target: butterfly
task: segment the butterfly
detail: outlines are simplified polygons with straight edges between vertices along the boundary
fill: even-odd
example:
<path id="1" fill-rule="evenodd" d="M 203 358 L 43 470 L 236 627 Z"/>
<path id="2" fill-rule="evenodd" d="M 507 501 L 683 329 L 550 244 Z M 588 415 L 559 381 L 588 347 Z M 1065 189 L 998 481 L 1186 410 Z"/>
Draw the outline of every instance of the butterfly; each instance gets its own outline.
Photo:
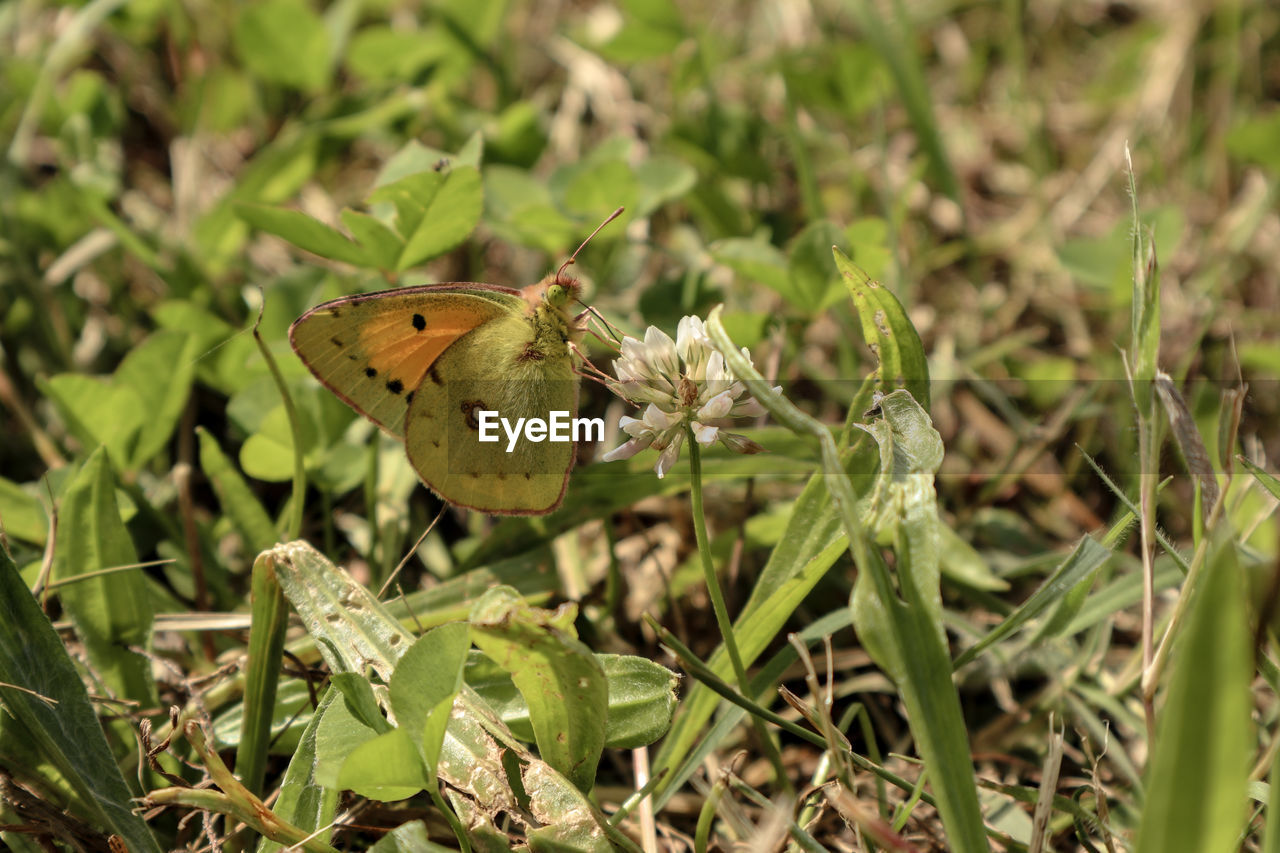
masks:
<path id="1" fill-rule="evenodd" d="M 492 515 L 532 515 L 553 512 L 561 504 L 576 455 L 576 442 L 525 431 L 522 440 L 510 433 L 510 424 L 577 418 L 578 384 L 571 348 L 585 332 L 585 324 L 568 310 L 580 294 L 580 283 L 564 274 L 582 246 L 555 273 L 521 290 L 485 283 L 452 283 L 407 287 L 340 298 L 310 309 L 293 323 L 288 333 L 294 350 L 319 381 L 355 410 L 404 443 L 408 459 L 424 483 L 445 501 Z M 622 213 L 620 208 L 591 235 Z"/>

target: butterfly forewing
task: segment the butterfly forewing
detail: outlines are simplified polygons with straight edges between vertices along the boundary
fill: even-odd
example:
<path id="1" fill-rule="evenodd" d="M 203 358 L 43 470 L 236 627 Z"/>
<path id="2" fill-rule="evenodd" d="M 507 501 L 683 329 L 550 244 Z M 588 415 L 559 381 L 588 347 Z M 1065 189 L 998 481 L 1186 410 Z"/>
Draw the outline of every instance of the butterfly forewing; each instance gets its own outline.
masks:
<path id="1" fill-rule="evenodd" d="M 442 353 L 467 333 L 488 322 L 506 316 L 521 316 L 526 304 L 515 291 L 490 286 L 477 293 L 477 285 L 443 286 L 409 288 L 346 298 L 319 305 L 299 318 L 290 329 L 290 341 L 301 359 L 323 384 L 362 414 L 392 434 L 403 438 L 408 406 Z"/>

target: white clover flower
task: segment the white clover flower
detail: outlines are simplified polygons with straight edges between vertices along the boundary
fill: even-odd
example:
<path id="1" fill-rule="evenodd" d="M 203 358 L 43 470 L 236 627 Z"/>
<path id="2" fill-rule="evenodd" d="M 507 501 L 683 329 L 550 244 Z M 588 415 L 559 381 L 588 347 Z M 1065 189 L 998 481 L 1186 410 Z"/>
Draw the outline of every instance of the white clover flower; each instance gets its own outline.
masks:
<path id="1" fill-rule="evenodd" d="M 654 470 L 661 479 L 676 462 L 688 426 L 698 443 L 707 447 L 718 441 L 735 452 L 758 453 L 764 449 L 746 437 L 726 432 L 707 422 L 737 417 L 753 417 L 765 413 L 762 405 L 752 398 L 739 399 L 747 392 L 713 346 L 700 318 L 688 315 L 679 322 L 676 342 L 656 327 L 648 327 L 643 341 L 628 337 L 621 342 L 621 357 L 613 362 L 617 380 L 609 384 L 614 392 L 637 405 L 647 404 L 641 418 L 622 416 L 619 426 L 631 439 L 600 457 L 605 461 L 626 459 L 651 446 L 661 452 Z M 750 361 L 750 355 L 744 347 L 743 353 Z"/>

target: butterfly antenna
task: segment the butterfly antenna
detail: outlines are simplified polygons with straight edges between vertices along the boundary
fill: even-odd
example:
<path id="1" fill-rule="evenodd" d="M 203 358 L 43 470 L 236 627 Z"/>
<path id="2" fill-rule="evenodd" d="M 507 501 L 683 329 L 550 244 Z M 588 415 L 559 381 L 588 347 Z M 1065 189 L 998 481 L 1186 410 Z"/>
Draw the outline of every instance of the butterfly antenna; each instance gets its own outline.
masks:
<path id="1" fill-rule="evenodd" d="M 626 208 L 620 206 L 594 230 L 582 243 L 578 248 L 562 265 L 557 272 L 556 278 L 557 282 L 567 267 L 575 263 L 577 254 L 607 225 L 622 214 Z"/>

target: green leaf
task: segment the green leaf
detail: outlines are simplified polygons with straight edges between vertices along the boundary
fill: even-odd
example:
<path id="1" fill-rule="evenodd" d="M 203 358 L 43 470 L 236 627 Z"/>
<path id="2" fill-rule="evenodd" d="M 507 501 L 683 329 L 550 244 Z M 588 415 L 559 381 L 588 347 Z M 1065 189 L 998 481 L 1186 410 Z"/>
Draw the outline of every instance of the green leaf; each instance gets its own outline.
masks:
<path id="1" fill-rule="evenodd" d="M 633 218 L 645 219 L 665 204 L 680 198 L 692 190 L 697 181 L 697 172 L 685 162 L 672 157 L 654 157 L 643 162 L 636 167 L 635 176 L 638 192 L 632 211 Z"/>
<path id="2" fill-rule="evenodd" d="M 668 732 L 676 703 L 675 689 L 678 683 L 677 675 L 656 662 L 630 655 L 596 654 L 595 658 L 602 668 L 608 683 L 608 711 L 606 717 L 605 747 L 627 749 L 651 744 Z M 517 736 L 529 741 L 536 739 L 529 718 L 529 708 L 508 674 L 482 654 L 476 653 L 468 659 L 465 674 L 467 683 L 494 709 Z"/>
<path id="3" fill-rule="evenodd" d="M 1266 805 L 1268 818 L 1280 814 L 1280 752 L 1275 752 L 1268 776 L 1268 797 Z M 1280 853 L 1280 820 L 1268 819 L 1260 849 L 1266 853 Z"/>
<path id="4" fill-rule="evenodd" d="M 1009 589 L 1009 583 L 995 574 L 981 554 L 952 528 L 942 523 L 939 527 L 940 545 L 940 567 L 942 575 L 953 581 L 981 590 L 1001 591 Z"/>
<path id="5" fill-rule="evenodd" d="M 762 284 L 789 299 L 792 292 L 791 280 L 788 272 L 786 256 L 772 244 L 757 238 L 729 238 L 715 242 L 710 248 L 712 255 L 716 261 L 727 266 L 748 282 Z"/>
<path id="6" fill-rule="evenodd" d="M 101 447 L 94 451 L 67 488 L 60 513 L 59 545 L 54 564 L 54 577 L 60 581 L 77 580 L 59 588 L 59 595 L 72 620 L 95 669 L 117 695 L 153 707 L 158 700 L 148 658 L 129 649 L 130 645 L 150 649 L 153 617 L 149 592 L 140 570 L 132 569 L 80 579 L 82 575 L 138 562 L 134 546 L 116 503 L 115 481 L 106 450 Z"/>
<path id="7" fill-rule="evenodd" d="M 388 186 L 415 174 L 432 172 L 446 175 L 449 169 L 467 166 L 480 168 L 484 150 L 484 137 L 477 130 L 456 153 L 425 145 L 415 139 L 408 141 L 384 163 L 375 180 L 375 187 L 380 188 Z"/>
<path id="8" fill-rule="evenodd" d="M 677 6 L 670 0 L 626 0 L 622 5 L 624 12 L 624 22 L 610 40 L 599 48 L 602 56 L 615 62 L 626 63 L 670 56 L 687 36 Z"/>
<path id="9" fill-rule="evenodd" d="M 1280 500 L 1280 480 L 1251 461 L 1243 456 L 1237 456 L 1237 458 L 1242 464 L 1269 493 L 1276 498 Z"/>
<path id="10" fill-rule="evenodd" d="M 188 398 L 195 369 L 195 341 L 186 333 L 178 331 L 160 331 L 151 335 L 128 354 L 109 380 L 73 374 L 62 374 L 51 378 L 42 387 L 67 418 L 69 428 L 88 446 L 105 445 L 121 470 L 137 470 L 167 445 Z"/>
<path id="11" fill-rule="evenodd" d="M 353 73 L 371 82 L 403 81 L 411 78 L 428 65 L 451 52 L 451 46 L 438 30 L 396 29 L 382 24 L 362 28 L 352 39 L 345 56 L 345 62 Z"/>
<path id="12" fill-rule="evenodd" d="M 311 92 L 319 92 L 330 76 L 331 41 L 324 23 L 303 0 L 264 0 L 243 6 L 236 22 L 234 36 L 237 52 L 251 71 L 264 80 Z"/>
<path id="13" fill-rule="evenodd" d="M 918 622 L 930 624 L 941 649 L 945 649 L 946 641 L 940 590 L 939 522 L 933 480 L 943 458 L 943 445 L 926 412 L 905 391 L 897 390 L 881 398 L 878 405 L 884 416 L 867 425 L 854 424 L 875 438 L 881 456 L 880 469 L 873 491 L 859 506 L 860 513 L 878 545 L 893 545 L 901 560 L 897 573 L 899 592 L 907 607 L 920 615 Z M 872 572 L 859 571 L 851 601 L 855 631 L 873 660 L 896 682 L 908 681 L 906 649 L 899 639 L 900 626 L 892 624 L 893 605 L 899 603 L 896 595 L 889 603 Z"/>
<path id="14" fill-rule="evenodd" d="M 182 332 L 191 337 L 197 380 L 229 395 L 237 391 L 254 378 L 255 373 L 245 367 L 255 346 L 250 335 L 243 335 L 214 313 L 190 301 L 183 299 L 172 299 L 159 303 L 150 311 L 159 328 Z"/>
<path id="15" fill-rule="evenodd" d="M 356 720 L 374 732 L 380 734 L 390 730 L 393 726 L 383 715 L 380 698 L 375 693 L 370 679 L 363 673 L 340 671 L 331 674 L 331 681 L 343 695 L 347 708 Z"/>
<path id="16" fill-rule="evenodd" d="M 320 256 L 362 267 L 371 265 L 371 255 L 360 246 L 332 227 L 300 211 L 254 204 L 241 203 L 234 206 L 238 216 L 255 228 L 273 234 L 302 249 Z"/>
<path id="17" fill-rule="evenodd" d="M 905 388 L 925 411 L 929 410 L 931 393 L 927 360 L 919 336 L 898 299 L 884 286 L 867 278 L 852 262 L 837 249 L 833 249 L 834 259 L 857 309 L 865 341 L 878 359 L 878 387 L 886 393 L 897 387 Z"/>
<path id="18" fill-rule="evenodd" d="M 404 243 L 400 236 L 376 217 L 350 209 L 345 209 L 340 213 L 343 224 L 352 234 L 360 245 L 369 263 L 383 270 L 393 269 L 404 248 Z"/>
<path id="19" fill-rule="evenodd" d="M 434 171 L 417 172 L 377 189 L 370 197 L 371 202 L 392 202 L 397 212 L 396 228 L 405 242 L 395 267 L 398 272 L 440 255 L 462 242 L 478 223 L 483 207 L 483 189 L 478 170 L 470 166 L 459 166 L 444 174 Z"/>
<path id="20" fill-rule="evenodd" d="M 1149 432 L 1155 429 L 1151 422 L 1154 414 L 1154 381 L 1159 368 L 1158 363 L 1161 332 L 1160 269 L 1156 261 L 1155 246 L 1139 216 L 1136 177 L 1131 171 L 1129 175 L 1130 200 L 1132 207 L 1131 234 L 1131 275 L 1132 281 L 1130 306 L 1131 332 L 1128 375 L 1139 416 L 1139 430 Z M 1148 447 L 1155 442 L 1147 438 Z"/>
<path id="21" fill-rule="evenodd" d="M 75 810 L 100 831 L 118 834 L 135 853 L 159 853 L 160 848 L 144 821 L 133 812 L 130 791 L 113 757 L 82 681 L 55 629 L 22 580 L 6 549 L 0 547 L 0 701 L 24 731 L 27 739 L 57 769 L 72 791 Z"/>
<path id="22" fill-rule="evenodd" d="M 797 307 L 807 312 L 817 313 L 838 300 L 840 271 L 833 259 L 833 244 L 845 244 L 844 231 L 832 221 L 820 220 L 806 226 L 789 245 L 788 266 L 789 291 L 783 294 Z"/>
<path id="23" fill-rule="evenodd" d="M 1083 237 L 1065 240 L 1056 248 L 1058 260 L 1070 275 L 1084 283 L 1105 291 L 1118 292 L 1123 284 L 1124 295 L 1128 296 L 1128 286 L 1131 273 L 1131 258 L 1126 241 L 1128 230 L 1124 225 L 1119 225 L 1104 235 L 1096 237 Z"/>
<path id="24" fill-rule="evenodd" d="M 486 143 L 490 160 L 504 162 L 528 168 L 534 165 L 546 147 L 547 137 L 543 128 L 544 118 L 541 108 L 530 101 L 521 100 L 511 104 L 487 124 Z"/>
<path id="25" fill-rule="evenodd" d="M 369 853 L 452 853 L 453 848 L 445 847 L 431 842 L 424 821 L 414 820 L 399 825 L 386 834 L 369 849 Z"/>
<path id="26" fill-rule="evenodd" d="M 1252 114 L 1242 113 L 1246 117 L 1232 128 L 1227 137 L 1227 150 L 1235 159 L 1262 165 L 1274 175 L 1280 174 L 1280 112 L 1274 109 L 1268 112 Z"/>
<path id="27" fill-rule="evenodd" d="M 334 675 L 334 682 L 348 689 L 369 679 L 364 673 L 371 668 L 383 680 L 391 679 L 396 662 L 412 644 L 412 637 L 373 595 L 303 541 L 276 546 L 268 553 L 287 598 L 294 605 Z M 502 756 L 508 752 L 518 763 L 523 789 L 529 798 L 529 811 L 541 822 L 575 827 L 584 838 L 607 834 L 626 847 L 627 839 L 611 829 L 599 811 L 569 780 L 523 747 L 475 693 L 464 685 L 458 696 L 459 710 L 451 716 L 438 768 L 441 779 L 473 799 L 483 811 L 510 810 L 517 802 Z M 351 751 L 380 732 L 358 719 L 345 701 L 332 706 L 317 736 L 317 783 L 328 788 L 335 785 L 342 762 Z"/>
<path id="28" fill-rule="evenodd" d="M 1242 579 L 1235 548 L 1222 525 L 1212 536 L 1209 552 L 1192 599 L 1185 627 L 1175 646 L 1170 679 L 1158 723 L 1156 740 L 1147 775 L 1147 791 L 1135 849 L 1136 853 L 1162 853 L 1173 850 L 1228 853 L 1237 850 L 1248 813 L 1247 785 L 1255 742 L 1252 720 L 1253 647 Z"/>
<path id="29" fill-rule="evenodd" d="M 111 459 L 122 465 L 130 456 L 130 451 L 146 417 L 141 400 L 133 388 L 116 385 L 108 380 L 76 374 L 60 374 L 36 383 L 41 390 L 56 406 L 66 420 L 68 428 L 86 448 L 101 446 L 106 448 Z"/>
<path id="30" fill-rule="evenodd" d="M 390 702 L 399 726 L 407 735 L 414 751 L 424 763 L 430 779 L 434 779 L 444 736 L 456 695 L 462 683 L 463 668 L 471 645 L 468 625 L 462 621 L 439 626 L 425 633 L 406 651 L 397 664 L 389 685 Z"/>
<path id="31" fill-rule="evenodd" d="M 133 388 L 143 407 L 144 421 L 128 461 L 128 470 L 135 470 L 156 456 L 170 441 L 190 395 L 197 355 L 196 342 L 189 334 L 177 331 L 160 331 L 151 335 L 126 356 L 113 376 L 113 383 Z"/>
<path id="32" fill-rule="evenodd" d="M 315 774 L 318 767 L 317 736 L 324 719 L 333 708 L 343 704 L 341 693 L 331 686 L 322 697 L 304 732 L 285 773 L 279 796 L 273 806 L 273 812 L 284 821 L 309 832 L 315 832 L 319 840 L 327 842 L 332 832 L 331 824 L 336 813 L 339 791 L 334 787 L 324 787 L 317 779 Z M 282 849 L 284 845 L 262 838 L 257 848 L 257 853 L 272 853 Z"/>
<path id="33" fill-rule="evenodd" d="M 604 745 L 608 687 L 603 670 L 588 648 L 578 640 L 572 624 L 577 608 L 566 604 L 555 612 L 529 607 L 513 589 L 498 586 L 485 594 L 473 608 L 471 620 L 475 645 L 510 674 L 530 709 L 530 720 L 542 759 L 572 781 L 581 791 L 590 791 L 594 783 L 597 764 Z"/>
<path id="34" fill-rule="evenodd" d="M 407 729 L 398 727 L 358 744 L 346 757 L 338 774 L 337 787 L 343 790 L 350 790 L 365 797 L 385 802 L 402 800 L 412 796 L 431 784 L 421 757 Z"/>
<path id="35" fill-rule="evenodd" d="M 342 767 L 347 758 L 357 747 L 377 737 L 379 732 L 362 722 L 352 710 L 351 704 L 336 686 L 329 691 L 337 696 L 325 711 L 317 729 L 315 739 L 315 765 L 313 774 L 315 784 L 323 788 L 339 790 L 339 778 Z"/>
<path id="36" fill-rule="evenodd" d="M 878 547 L 870 539 L 858 513 L 854 488 L 829 428 L 796 408 L 769 384 L 725 335 L 718 306 L 705 323 L 711 340 L 739 379 L 780 423 L 819 442 L 824 476 L 859 571 L 858 584 L 874 583 L 875 609 L 858 605 L 856 585 L 852 612 L 860 637 L 869 626 L 881 646 L 878 660 L 902 673 L 898 684 L 914 739 L 924 763 L 948 837 L 949 848 L 960 852 L 988 850 L 964 720 L 934 602 L 937 580 L 936 537 L 931 536 L 937 520 L 930 472 L 940 463 L 941 443 L 925 412 L 906 392 L 896 391 L 879 400 L 887 418 L 891 418 L 892 435 L 906 457 L 908 478 L 894 535 L 900 597 Z M 885 533 L 887 516 L 882 512 L 879 534 Z"/>
<path id="37" fill-rule="evenodd" d="M 49 522 L 43 505 L 37 498 L 23 490 L 21 486 L 8 479 L 0 477 L 0 519 L 3 523 L 5 534 L 16 539 L 42 546 L 48 537 Z"/>
<path id="38" fill-rule="evenodd" d="M 262 423 L 260 429 L 248 437 L 241 448 L 239 459 L 244 472 L 254 478 L 271 482 L 288 482 L 293 476 L 293 437 L 286 409 L 281 405 L 272 409 Z M 309 433 L 304 429 L 303 435 L 305 443 Z M 300 420 L 305 426 L 308 422 L 305 417 Z"/>
<path id="39" fill-rule="evenodd" d="M 628 215 L 623 221 L 629 221 L 639 190 L 636 177 L 630 166 L 622 160 L 601 158 L 564 167 L 552 177 L 552 190 L 566 211 L 586 220 L 602 221 L 619 206 L 628 207 Z"/>
<path id="40" fill-rule="evenodd" d="M 213 436 L 202 427 L 197 427 L 201 468 L 212 486 L 222 509 L 245 540 L 248 549 L 255 554 L 269 548 L 279 540 L 279 534 L 271 518 L 239 472 L 224 453 Z"/>
<path id="41" fill-rule="evenodd" d="M 537 247 L 549 253 L 562 250 L 580 232 L 580 226 L 561 212 L 555 205 L 550 191 L 546 184 L 536 180 L 526 171 L 507 166 L 488 166 L 484 172 L 486 219 L 503 239 L 513 243 Z"/>
<path id="42" fill-rule="evenodd" d="M 235 188 L 198 221 L 193 231 L 196 255 L 204 268 L 214 273 L 224 270 L 238 255 L 249 233 L 249 226 L 235 214 L 235 205 L 239 202 L 278 204 L 292 197 L 315 172 L 319 155 L 319 135 L 313 134 L 291 134 L 281 137 L 256 154 L 250 163 L 237 174 Z"/>
<path id="43" fill-rule="evenodd" d="M 1030 597 L 1016 610 L 978 642 L 966 650 L 956 658 L 954 666 L 958 668 L 973 660 L 990 646 L 1007 636 L 1043 612 L 1053 604 L 1063 601 L 1071 591 L 1084 585 L 1091 584 L 1096 573 L 1111 555 L 1111 551 L 1086 535 L 1080 541 L 1073 551 Z"/>
<path id="44" fill-rule="evenodd" d="M 883 219 L 876 217 L 866 217 L 850 223 L 844 233 L 844 237 L 851 249 L 850 258 L 871 280 L 878 280 L 882 278 L 892 262 L 893 254 L 889 246 L 888 224 Z"/>
<path id="45" fill-rule="evenodd" d="M 270 720 L 270 735 L 269 750 L 272 755 L 293 756 L 300 747 L 302 739 L 314 715 L 312 705 L 314 690 L 304 679 L 283 679 L 278 686 Z M 243 701 L 234 704 L 216 717 L 213 724 L 213 735 L 219 747 L 235 747 L 240 743 L 245 707 Z"/>

